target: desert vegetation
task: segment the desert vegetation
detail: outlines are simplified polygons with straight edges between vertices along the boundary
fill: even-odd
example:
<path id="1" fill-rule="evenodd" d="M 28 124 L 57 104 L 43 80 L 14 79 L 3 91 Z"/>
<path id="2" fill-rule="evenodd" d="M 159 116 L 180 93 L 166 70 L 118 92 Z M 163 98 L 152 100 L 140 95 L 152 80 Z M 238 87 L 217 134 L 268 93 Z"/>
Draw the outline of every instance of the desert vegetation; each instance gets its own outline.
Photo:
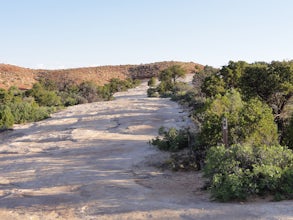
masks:
<path id="1" fill-rule="evenodd" d="M 63 83 L 57 82 L 50 80 L 41 80 L 33 85 L 31 89 L 24 91 L 20 90 L 14 86 L 10 87 L 8 90 L 0 89 L 0 102 L 1 106 L 0 111 L 0 129 L 4 130 L 12 128 L 13 124 L 18 124 L 28 122 L 38 121 L 49 117 L 51 113 L 63 108 L 69 106 L 100 101 L 105 101 L 113 99 L 113 94 L 120 91 L 124 91 L 128 89 L 136 86 L 140 83 L 139 80 L 125 79 L 127 80 L 121 80 L 117 78 L 112 78 L 110 82 L 102 86 L 99 86 L 91 81 L 85 81 L 78 85 L 71 81 L 63 81 Z"/>
<path id="2" fill-rule="evenodd" d="M 220 207 L 224 219 L 255 216 L 266 218 L 284 216 L 289 219 L 292 215 L 291 201 L 264 203 L 273 196 L 275 200 L 292 199 L 292 146 L 292 136 L 291 99 L 286 105 L 280 117 L 284 119 L 284 135 L 281 141 L 278 124 L 271 106 L 255 96 L 246 99 L 241 90 L 236 86 L 221 93 L 210 96 L 203 92 L 209 77 L 219 74 L 221 70 L 207 66 L 200 70 L 196 70 L 191 84 L 192 75 L 188 74 L 184 81 L 172 76 L 171 72 L 182 67 L 171 68 L 165 72 L 171 77 L 162 77 L 171 84 L 169 92 L 156 91 L 156 95 L 169 98 L 146 98 L 147 88 L 157 89 L 163 79 L 152 78 L 149 83 L 145 81 L 136 88 L 115 95 L 113 101 L 111 94 L 126 89 L 129 82 L 114 79 L 104 86 L 100 86 L 88 80 L 78 84 L 67 78 L 59 81 L 41 80 L 30 89 L 25 91 L 13 88 L 1 92 L 1 107 L 1 121 L 8 128 L 17 120 L 29 121 L 33 111 L 26 106 L 32 105 L 36 110 L 61 110 L 51 115 L 50 120 L 14 126 L 13 131 L 1 132 L 1 164 L 3 176 L 1 183 L 2 217 L 11 219 L 38 218 L 49 218 L 80 219 L 80 216 L 95 218 L 106 215 L 112 220 L 114 211 L 120 219 L 122 212 L 133 210 L 128 214 L 129 218 L 137 217 L 139 213 L 151 213 L 141 215 L 143 220 L 147 216 L 154 219 L 154 204 L 159 217 L 168 215 L 175 210 L 177 214 L 174 219 L 184 216 L 208 218 L 218 218 Z M 223 145 L 221 125 L 223 115 L 227 118 L 229 134 L 228 145 Z M 209 194 L 214 199 L 221 201 L 257 199 L 258 203 L 236 203 L 222 204 L 209 202 Z M 18 117 L 10 103 L 20 105 Z M 148 140 L 162 151 L 147 146 Z M 70 106 L 94 101 L 95 103 L 83 105 Z M 152 140 L 156 133 L 159 128 L 159 135 Z M 95 102 L 110 99 L 110 102 Z M 171 172 L 176 171 L 197 171 L 195 172 Z M 201 190 L 207 188 L 211 193 Z M 41 111 L 37 115 L 44 117 Z M 179 102 L 181 106 L 169 99 Z M 265 197 L 265 201 L 259 198 Z M 190 119 L 194 120 L 195 126 Z"/>
<path id="3" fill-rule="evenodd" d="M 150 87 L 147 92 L 149 97 L 159 97 L 157 96 L 164 97 L 171 97 L 176 94 L 176 92 L 184 89 L 180 89 L 181 86 L 187 84 L 178 81 L 179 78 L 185 77 L 186 73 L 186 70 L 179 65 L 174 65 L 170 67 L 161 71 L 158 75 L 158 79 L 160 82 L 156 87 L 156 80 L 153 76 L 148 82 L 148 84 Z"/>
<path id="4" fill-rule="evenodd" d="M 158 136 L 150 141 L 150 144 L 157 146 L 160 150 L 173 152 L 170 164 L 175 170 L 202 170 L 207 180 L 206 188 L 210 190 L 213 198 L 221 201 L 238 200 L 245 200 L 252 196 L 262 196 L 273 195 L 276 200 L 293 198 L 293 107 L 293 61 L 288 61 L 267 63 L 263 62 L 249 63 L 242 61 L 235 62 L 231 61 L 220 69 L 209 66 L 202 68 L 194 68 L 193 84 L 184 83 L 180 78 L 184 78 L 187 72 L 185 68 L 177 64 L 161 70 L 156 77 L 152 76 L 148 82 L 149 88 L 147 92 L 149 97 L 159 97 L 168 98 L 178 102 L 190 111 L 190 116 L 198 128 L 196 133 L 188 128 L 182 129 L 160 127 Z M 114 93 L 132 88 L 139 84 L 139 80 L 113 78 L 107 83 L 101 86 L 92 81 L 84 81 L 78 84 L 68 77 L 56 81 L 46 78 L 40 78 L 30 89 L 23 91 L 14 86 L 0 90 L 0 130 L 12 128 L 13 124 L 37 121 L 50 117 L 51 113 L 68 106 L 93 102 L 112 100 Z M 223 118 L 228 122 L 227 131 L 227 144 L 223 140 Z"/>
<path id="5" fill-rule="evenodd" d="M 211 192 L 213 198 L 221 201 L 236 200 L 244 200 L 254 195 L 262 196 L 273 195 L 276 200 L 293 198 L 293 151 L 292 140 L 293 114 L 292 107 L 293 85 L 293 62 L 289 61 L 265 63 L 265 62 L 248 63 L 243 61 L 234 62 L 230 60 L 229 64 L 219 69 L 207 66 L 195 73 L 192 86 L 181 82 L 176 79 L 185 75 L 178 66 L 161 71 L 158 76 L 159 83 L 156 88 L 151 81 L 148 96 L 152 97 L 156 96 L 167 97 L 179 102 L 190 109 L 192 118 L 199 128 L 193 138 L 194 142 L 190 153 L 195 161 L 190 162 L 197 164 L 197 169 L 202 169 L 207 180 L 207 187 Z M 168 131 L 161 129 L 158 137 L 150 141 L 160 149 L 172 151 L 182 149 L 191 145 L 178 141 L 185 139 L 186 133 L 172 128 Z M 228 142 L 224 147 L 222 122 L 224 118 L 228 121 Z"/>

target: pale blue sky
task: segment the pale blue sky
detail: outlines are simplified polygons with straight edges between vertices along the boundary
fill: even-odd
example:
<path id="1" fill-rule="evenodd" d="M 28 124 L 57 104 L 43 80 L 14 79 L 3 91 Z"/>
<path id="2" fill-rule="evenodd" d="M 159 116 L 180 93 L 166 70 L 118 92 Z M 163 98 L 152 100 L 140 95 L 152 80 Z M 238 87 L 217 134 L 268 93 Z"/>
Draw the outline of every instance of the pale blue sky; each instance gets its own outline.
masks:
<path id="1" fill-rule="evenodd" d="M 227 64 L 229 60 L 244 60 L 249 62 L 293 59 L 293 0 L 0 0 L 0 63 L 8 63 L 31 68 L 63 68 L 102 65 L 136 64 L 167 60 L 192 61 L 217 67 Z"/>

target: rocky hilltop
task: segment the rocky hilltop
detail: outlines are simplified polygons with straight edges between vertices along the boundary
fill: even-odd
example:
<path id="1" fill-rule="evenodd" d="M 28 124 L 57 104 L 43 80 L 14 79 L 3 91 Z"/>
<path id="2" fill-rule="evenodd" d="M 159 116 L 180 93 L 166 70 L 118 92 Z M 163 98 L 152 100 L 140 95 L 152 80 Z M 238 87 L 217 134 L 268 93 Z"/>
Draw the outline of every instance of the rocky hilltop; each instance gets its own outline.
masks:
<path id="1" fill-rule="evenodd" d="M 76 83 L 80 83 L 84 81 L 93 81 L 100 85 L 107 83 L 110 79 L 115 78 L 126 79 L 124 78 L 131 77 L 136 79 L 149 78 L 155 76 L 162 70 L 169 67 L 173 65 L 179 65 L 186 69 L 188 73 L 194 72 L 196 69 L 200 69 L 204 66 L 191 62 L 164 61 L 166 62 L 158 62 L 149 64 L 133 65 L 102 66 L 94 67 L 89 67 L 69 69 L 52 70 L 34 69 L 25 68 L 7 64 L 0 64 L 0 88 L 8 89 L 11 86 L 15 86 L 21 89 L 27 89 L 31 88 L 36 81 L 40 79 L 48 79 L 56 81 L 72 81 Z"/>
<path id="2" fill-rule="evenodd" d="M 17 86 L 18 88 L 25 89 L 29 89 L 36 81 L 36 70 L 33 70 L 28 68 L 24 68 L 12 65 L 6 64 L 0 64 L 0 88 L 8 89 L 11 86 Z"/>

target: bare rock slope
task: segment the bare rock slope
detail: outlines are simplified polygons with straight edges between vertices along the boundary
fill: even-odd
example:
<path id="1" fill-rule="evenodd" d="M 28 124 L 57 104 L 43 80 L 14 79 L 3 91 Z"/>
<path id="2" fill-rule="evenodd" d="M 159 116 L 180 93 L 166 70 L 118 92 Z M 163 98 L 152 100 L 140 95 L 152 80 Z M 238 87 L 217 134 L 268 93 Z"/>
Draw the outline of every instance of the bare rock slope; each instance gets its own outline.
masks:
<path id="1" fill-rule="evenodd" d="M 63 111 L 55 114 L 50 119 L 40 122 L 16 126 L 15 130 L 0 134 L 0 220 L 40 219 L 44 220 L 55 219 L 293 219 L 293 201 L 273 202 L 258 201 L 251 203 L 224 203 L 210 202 L 208 194 L 201 191 L 202 182 L 201 173 L 174 173 L 157 169 L 153 166 L 168 155 L 158 151 L 146 143 L 157 134 L 157 130 L 160 126 L 175 127 L 185 126 L 188 121 L 188 117 L 177 104 L 167 99 L 151 98 L 146 97 L 146 82 L 139 87 L 130 91 L 117 94 L 115 101 L 88 104 L 70 107 Z"/>

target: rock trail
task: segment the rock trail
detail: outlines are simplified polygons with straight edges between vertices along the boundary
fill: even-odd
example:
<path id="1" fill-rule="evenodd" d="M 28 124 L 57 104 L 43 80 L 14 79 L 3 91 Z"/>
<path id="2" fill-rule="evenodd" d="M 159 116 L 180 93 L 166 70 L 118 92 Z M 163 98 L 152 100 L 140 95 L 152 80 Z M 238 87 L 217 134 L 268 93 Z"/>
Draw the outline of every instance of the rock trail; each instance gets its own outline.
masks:
<path id="1" fill-rule="evenodd" d="M 117 93 L 115 101 L 86 104 L 70 107 L 65 110 L 52 115 L 52 118 L 39 122 L 15 126 L 14 130 L 0 134 L 0 219 L 42 219 L 46 220 L 53 219 L 293 219 L 293 201 L 273 202 L 236 203 L 224 204 L 209 201 L 208 194 L 200 190 L 202 183 L 201 173 L 173 173 L 169 171 L 161 171 L 154 166 L 161 160 L 168 157 L 168 153 L 160 152 L 148 144 L 149 140 L 157 135 L 157 131 L 160 126 L 175 127 L 185 126 L 189 119 L 187 114 L 175 103 L 168 99 L 152 98 L 146 98 L 146 82 L 137 88 L 125 92 Z"/>

